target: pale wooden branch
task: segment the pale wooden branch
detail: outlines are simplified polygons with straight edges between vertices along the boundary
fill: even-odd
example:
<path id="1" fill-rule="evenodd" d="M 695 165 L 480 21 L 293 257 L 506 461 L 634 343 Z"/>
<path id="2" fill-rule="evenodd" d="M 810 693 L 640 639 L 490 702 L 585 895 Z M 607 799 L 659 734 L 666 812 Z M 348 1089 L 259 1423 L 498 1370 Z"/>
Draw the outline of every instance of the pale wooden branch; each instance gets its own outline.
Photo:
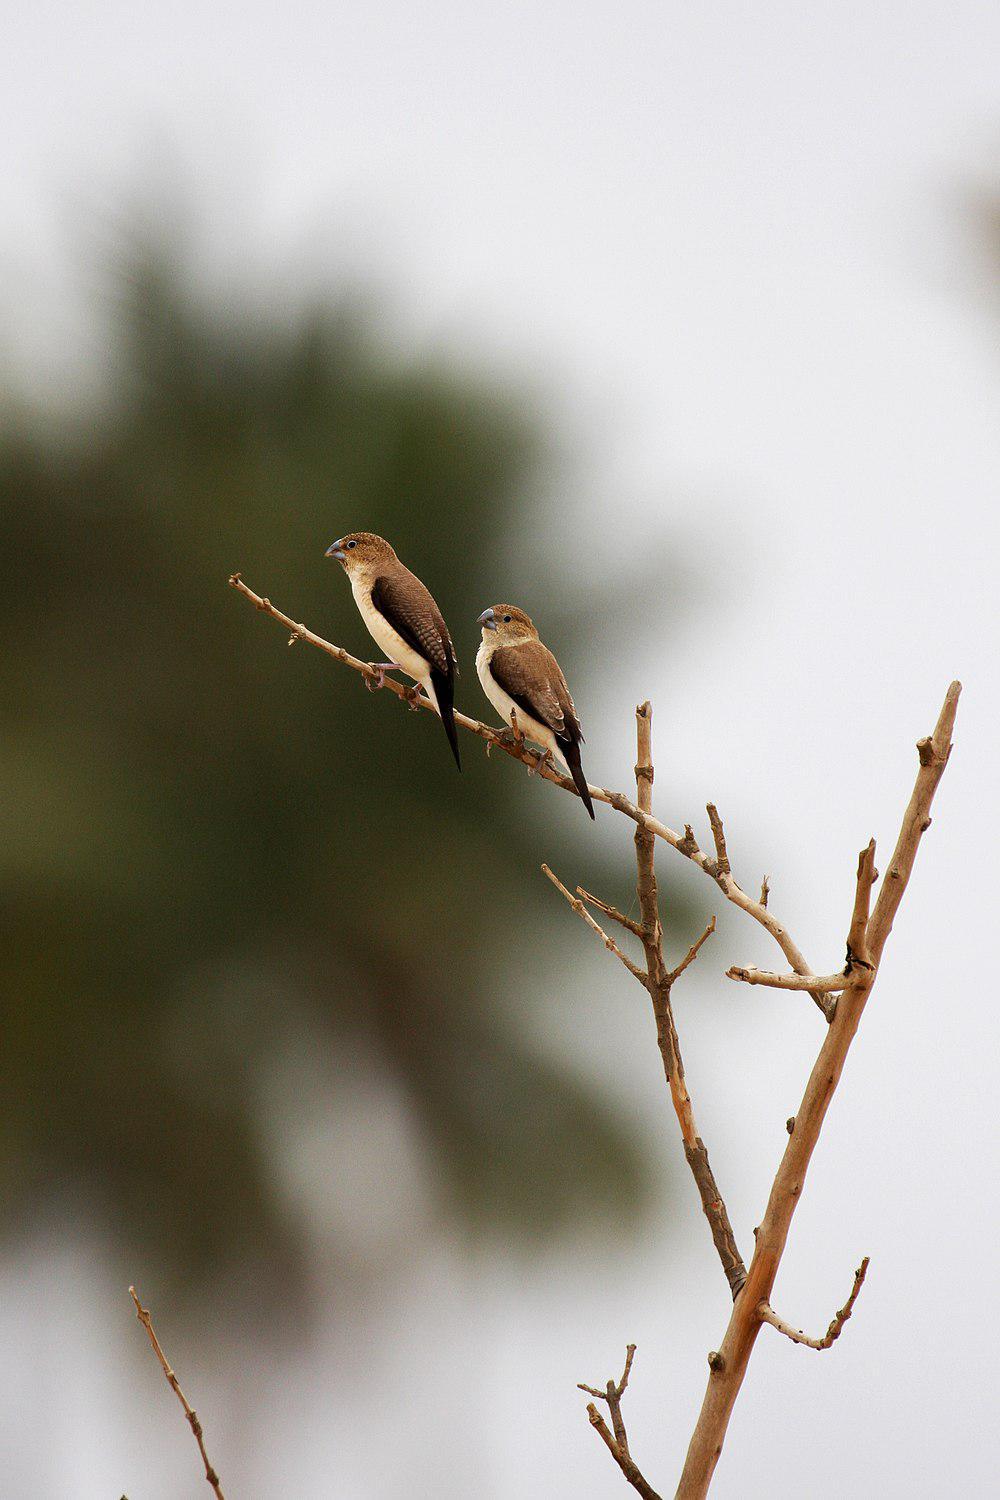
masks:
<path id="1" fill-rule="evenodd" d="M 578 885 L 575 889 L 580 897 L 636 936 L 642 937 L 642 925 L 585 889 Z"/>
<path id="2" fill-rule="evenodd" d="M 813 971 L 786 928 L 767 907 L 766 884 L 759 902 L 740 888 L 730 872 L 721 870 L 717 861 L 701 851 L 689 824 L 682 836 L 623 793 L 588 783 L 591 799 L 609 806 L 658 838 L 664 840 L 714 880 L 727 899 L 757 921 L 777 943 L 793 971 L 808 975 Z M 508 731 L 497 730 L 456 710 L 454 722 L 483 741 L 488 754 L 495 747 L 539 776 L 575 796 L 580 796 L 571 778 L 560 773 L 549 758 L 534 752 Z M 371 664 L 359 659 L 300 624 L 274 606 L 270 600 L 253 592 L 236 572 L 229 578 L 229 585 L 290 633 L 293 639 L 305 641 L 363 676 L 369 684 L 377 684 L 378 676 Z M 425 696 L 414 701 L 408 688 L 391 677 L 384 677 L 384 689 L 415 707 L 435 712 Z M 834 1008 L 825 995 L 812 996 L 829 1021 Z"/>
<path id="3" fill-rule="evenodd" d="M 636 924 L 595 899 L 595 904 L 640 936 L 646 956 L 646 972 L 638 969 L 588 912 L 583 899 L 575 898 L 544 863 L 542 870 L 568 902 L 651 995 L 663 1068 L 680 1128 L 685 1155 L 696 1182 L 712 1236 L 734 1298 L 747 1276 L 724 1203 L 711 1169 L 706 1146 L 698 1134 L 686 1081 L 671 1004 L 671 988 L 675 978 L 686 969 L 715 927 L 715 918 L 674 971 L 669 970 L 664 957 L 662 925 L 659 916 L 654 856 L 655 838 L 649 828 L 638 822 L 635 833 L 638 901 L 642 920 Z M 652 708 L 647 701 L 636 709 L 637 741 L 636 781 L 638 809 L 645 815 L 650 814 L 654 773 L 651 750 Z"/>
<path id="4" fill-rule="evenodd" d="M 631 1457 L 627 1433 L 621 1410 L 621 1401 L 628 1382 L 636 1346 L 630 1343 L 627 1347 L 626 1361 L 623 1374 L 619 1382 L 609 1379 L 604 1390 L 581 1383 L 577 1387 L 596 1398 L 607 1402 L 613 1425 L 613 1433 L 592 1402 L 587 1405 L 588 1419 L 606 1445 L 628 1481 L 645 1500 L 662 1500 L 644 1477 Z"/>
<path id="5" fill-rule="evenodd" d="M 849 974 L 854 965 L 871 969 L 867 939 L 871 890 L 877 875 L 874 864 L 876 843 L 873 837 L 865 849 L 860 852 L 857 871 L 855 899 L 846 945 L 847 961 L 845 972 Z"/>
<path id="6" fill-rule="evenodd" d="M 714 915 L 701 935 L 689 949 L 682 961 L 670 972 L 669 977 L 671 986 L 695 959 L 701 948 L 707 940 L 716 930 L 716 919 Z"/>
<path id="7" fill-rule="evenodd" d="M 719 874 L 730 875 L 731 869 L 722 820 L 714 803 L 710 802 L 706 806 L 716 850 L 716 861 Z"/>
<path id="8" fill-rule="evenodd" d="M 746 1272 L 724 1202 L 709 1162 L 707 1149 L 697 1131 L 672 1009 L 671 990 L 675 975 L 668 969 L 664 955 L 662 926 L 659 915 L 654 838 L 648 826 L 639 824 L 634 835 L 637 866 L 637 896 L 642 922 L 641 936 L 646 956 L 649 994 L 652 1000 L 659 1050 L 675 1113 L 681 1130 L 685 1155 L 695 1179 L 714 1242 L 734 1299 L 745 1281 Z M 637 756 L 635 769 L 638 807 L 647 817 L 651 812 L 654 771 L 651 746 L 652 709 L 648 700 L 636 708 Z M 704 933 L 677 970 L 683 972 L 709 933 Z"/>
<path id="9" fill-rule="evenodd" d="M 170 1365 L 154 1332 L 149 1311 L 141 1305 L 134 1286 L 129 1286 L 129 1292 L 135 1307 L 137 1317 L 145 1329 L 167 1381 L 175 1393 L 184 1410 L 185 1416 L 194 1433 L 205 1470 L 205 1477 L 218 1500 L 224 1500 L 220 1479 L 209 1459 L 205 1446 L 202 1427 L 195 1411 L 190 1405 L 181 1388 L 176 1375 Z"/>
<path id="10" fill-rule="evenodd" d="M 842 991 L 850 983 L 850 976 L 843 973 L 821 976 L 805 976 L 792 973 L 775 973 L 758 969 L 754 967 L 732 966 L 726 972 L 725 977 L 751 985 L 760 985 L 772 988 L 796 991 L 817 991 L 824 994 Z"/>
<path id="11" fill-rule="evenodd" d="M 807 1084 L 758 1229 L 746 1284 L 735 1302 L 726 1333 L 710 1369 L 709 1382 L 674 1500 L 701 1500 L 706 1495 L 724 1443 L 727 1427 L 762 1323 L 761 1304 L 768 1306 L 796 1207 L 801 1198 L 808 1167 L 875 978 L 875 970 L 858 965 L 853 967 Z M 961 685 L 955 681 L 948 689 L 933 735 L 918 743 L 920 765 L 888 873 L 865 929 L 868 963 L 877 966 L 913 867 L 920 839 L 930 824 L 930 806 L 951 752 L 951 742 Z M 859 887 L 862 882 L 862 861 L 874 859 L 872 846 L 859 857 Z"/>
<path id="12" fill-rule="evenodd" d="M 818 1351 L 828 1350 L 840 1335 L 846 1322 L 850 1317 L 864 1281 L 870 1261 L 866 1255 L 855 1273 L 852 1290 L 844 1306 L 836 1312 L 828 1327 L 826 1334 L 822 1338 L 814 1339 L 795 1329 L 778 1316 L 765 1300 L 758 1305 L 760 1318 L 793 1342 Z"/>
<path id="13" fill-rule="evenodd" d="M 599 925 L 590 914 L 583 902 L 571 893 L 548 866 L 544 862 L 540 867 L 548 878 L 561 893 L 572 908 L 600 938 L 608 950 L 613 953 L 636 979 L 646 988 L 647 974 L 634 964 L 615 942 Z"/>

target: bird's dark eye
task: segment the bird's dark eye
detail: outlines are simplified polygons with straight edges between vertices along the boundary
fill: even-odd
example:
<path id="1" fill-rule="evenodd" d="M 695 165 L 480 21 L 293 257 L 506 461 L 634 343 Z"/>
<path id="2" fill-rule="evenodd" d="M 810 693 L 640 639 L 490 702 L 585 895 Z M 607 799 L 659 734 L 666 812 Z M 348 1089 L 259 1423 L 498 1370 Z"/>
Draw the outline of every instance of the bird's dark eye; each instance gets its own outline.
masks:
<path id="1" fill-rule="evenodd" d="M 503 622 L 510 623 L 512 617 L 508 614 L 503 616 Z"/>
<path id="2" fill-rule="evenodd" d="M 348 549 L 354 549 L 357 544 L 356 540 L 351 540 L 346 544 Z"/>

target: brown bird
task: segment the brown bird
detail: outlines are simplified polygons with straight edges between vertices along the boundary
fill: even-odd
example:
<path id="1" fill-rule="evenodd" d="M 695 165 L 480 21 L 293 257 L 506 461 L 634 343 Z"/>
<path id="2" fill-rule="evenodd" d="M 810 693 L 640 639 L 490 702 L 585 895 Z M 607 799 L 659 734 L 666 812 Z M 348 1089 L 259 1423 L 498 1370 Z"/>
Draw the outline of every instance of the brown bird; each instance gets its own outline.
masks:
<path id="1" fill-rule="evenodd" d="M 562 762 L 569 773 L 592 820 L 595 816 L 590 792 L 581 766 L 580 745 L 584 739 L 575 707 L 562 672 L 552 652 L 542 642 L 528 614 L 511 604 L 498 604 L 485 610 L 476 621 L 482 628 L 482 641 L 476 659 L 477 672 L 485 693 L 506 724 L 511 724 L 512 713 L 519 732 L 544 748 L 547 754 Z"/>
<path id="2" fill-rule="evenodd" d="M 399 668 L 418 684 L 410 693 L 412 707 L 416 707 L 421 686 L 441 718 L 457 765 L 461 769 L 453 705 L 457 658 L 448 630 L 437 604 L 423 583 L 400 561 L 389 543 L 373 533 L 357 532 L 342 537 L 328 548 L 325 554 L 341 562 L 350 582 L 353 596 L 369 633 L 390 660 L 376 664 L 379 687 L 383 684 L 385 671 Z"/>

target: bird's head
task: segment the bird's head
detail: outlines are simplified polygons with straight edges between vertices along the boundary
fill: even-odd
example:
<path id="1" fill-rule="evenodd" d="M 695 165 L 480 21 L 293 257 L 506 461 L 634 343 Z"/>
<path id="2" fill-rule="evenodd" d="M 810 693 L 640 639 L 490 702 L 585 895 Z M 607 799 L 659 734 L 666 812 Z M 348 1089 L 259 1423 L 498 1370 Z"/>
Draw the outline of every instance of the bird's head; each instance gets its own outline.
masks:
<path id="1" fill-rule="evenodd" d="M 484 642 L 491 639 L 497 644 L 515 644 L 525 641 L 538 639 L 538 633 L 531 620 L 523 610 L 510 604 L 497 604 L 486 609 L 478 618 L 477 623 L 481 626 Z"/>
<path id="2" fill-rule="evenodd" d="M 326 551 L 325 556 L 337 559 L 349 575 L 374 570 L 397 559 L 394 550 L 383 538 L 368 532 L 349 533 L 335 542 Z"/>

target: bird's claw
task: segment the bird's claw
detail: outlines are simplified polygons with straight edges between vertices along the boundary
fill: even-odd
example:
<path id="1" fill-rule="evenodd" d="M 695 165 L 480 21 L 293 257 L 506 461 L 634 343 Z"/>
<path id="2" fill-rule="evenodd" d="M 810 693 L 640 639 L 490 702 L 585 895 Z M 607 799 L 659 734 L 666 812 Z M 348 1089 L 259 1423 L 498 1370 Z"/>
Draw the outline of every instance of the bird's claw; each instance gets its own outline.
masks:
<path id="1" fill-rule="evenodd" d="M 374 678 L 370 675 L 366 674 L 365 679 L 365 684 L 368 691 L 373 692 L 384 689 L 386 678 L 385 676 L 386 668 L 384 664 L 369 663 L 370 672 L 374 673 Z"/>
<path id="2" fill-rule="evenodd" d="M 540 753 L 534 761 L 527 764 L 527 774 L 532 777 L 538 772 L 546 768 L 551 771 L 556 771 L 557 767 L 550 751 L 546 750 L 542 753 Z"/>

